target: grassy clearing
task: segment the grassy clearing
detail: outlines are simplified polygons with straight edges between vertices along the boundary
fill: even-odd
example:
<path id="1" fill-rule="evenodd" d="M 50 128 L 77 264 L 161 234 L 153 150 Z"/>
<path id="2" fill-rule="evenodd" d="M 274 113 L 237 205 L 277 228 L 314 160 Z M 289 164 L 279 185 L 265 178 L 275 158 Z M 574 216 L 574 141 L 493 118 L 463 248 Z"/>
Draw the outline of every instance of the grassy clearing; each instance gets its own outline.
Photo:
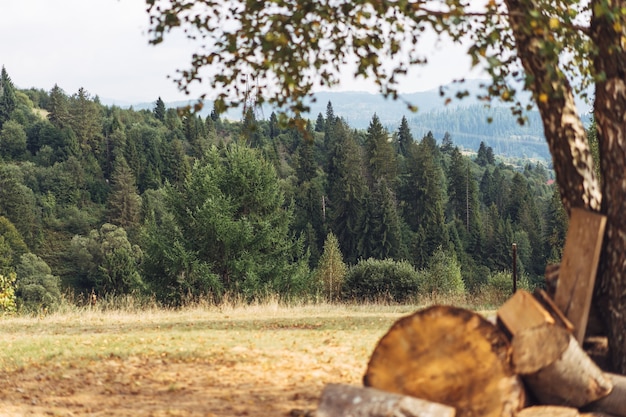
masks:
<path id="1" fill-rule="evenodd" d="M 66 307 L 60 312 L 39 317 L 0 317 L 0 410 L 7 416 L 40 416 L 57 415 L 129 417 L 180 416 L 189 417 L 202 416 L 227 417 L 239 415 L 285 416 L 293 409 L 314 409 L 325 385 L 329 383 L 360 384 L 370 356 L 378 341 L 398 318 L 419 309 L 418 305 L 329 305 L 325 304 L 286 306 L 271 300 L 255 305 L 225 303 L 219 307 L 202 305 L 176 310 L 164 310 L 145 304 L 121 303 L 100 303 L 95 307 Z"/>
<path id="2" fill-rule="evenodd" d="M 281 306 L 277 303 L 243 306 L 197 307 L 178 310 L 149 309 L 142 311 L 102 311 L 86 308 L 38 317 L 13 317 L 0 320 L 3 348 L 0 352 L 0 369 L 8 370 L 35 364 L 80 362 L 111 357 L 152 356 L 164 356 L 178 358 L 207 358 L 236 348 L 269 351 L 288 349 L 294 345 L 315 347 L 326 341 L 348 341 L 367 358 L 379 338 L 397 318 L 416 310 L 415 306 L 377 306 L 308 305 L 296 307 Z"/>

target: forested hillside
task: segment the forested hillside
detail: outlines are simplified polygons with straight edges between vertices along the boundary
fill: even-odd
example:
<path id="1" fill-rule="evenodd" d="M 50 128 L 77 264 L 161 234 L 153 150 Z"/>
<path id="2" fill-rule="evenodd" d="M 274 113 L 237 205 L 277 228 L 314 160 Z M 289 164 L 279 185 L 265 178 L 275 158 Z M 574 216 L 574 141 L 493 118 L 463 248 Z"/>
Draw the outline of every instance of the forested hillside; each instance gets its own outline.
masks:
<path id="1" fill-rule="evenodd" d="M 542 274 L 547 261 L 559 259 L 567 221 L 546 166 L 528 161 L 518 166 L 501 162 L 491 147 L 481 143 L 472 156 L 460 152 L 453 134 L 436 132 L 416 135 L 405 117 L 393 129 L 387 130 L 373 112 L 367 130 L 353 129 L 329 104 L 313 121 L 299 118 L 285 121 L 273 113 L 264 120 L 249 108 L 241 122 L 230 122 L 214 112 L 205 117 L 166 107 L 159 97 L 151 109 L 138 111 L 103 105 L 83 89 L 71 94 L 56 86 L 50 90 L 17 90 L 3 68 L 0 89 L 0 308 L 9 310 L 14 290 L 20 308 L 28 309 L 53 308 L 63 291 L 78 294 L 146 294 L 170 306 L 201 296 L 218 302 L 225 294 L 238 294 L 250 300 L 272 293 L 287 299 L 363 299 L 385 297 L 400 301 L 417 293 L 475 292 L 501 278 L 511 263 L 511 243 L 517 243 L 521 273 L 531 282 Z"/>

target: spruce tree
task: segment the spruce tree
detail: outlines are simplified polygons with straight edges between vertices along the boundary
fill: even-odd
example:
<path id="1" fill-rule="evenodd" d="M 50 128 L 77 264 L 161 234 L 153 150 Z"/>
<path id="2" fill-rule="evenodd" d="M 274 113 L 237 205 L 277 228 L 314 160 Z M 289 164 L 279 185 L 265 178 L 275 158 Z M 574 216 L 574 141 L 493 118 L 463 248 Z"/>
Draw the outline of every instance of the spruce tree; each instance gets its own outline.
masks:
<path id="1" fill-rule="evenodd" d="M 99 106 L 94 101 L 86 90 L 81 87 L 77 93 L 70 99 L 70 106 L 71 116 L 69 120 L 69 124 L 76 135 L 81 150 L 85 153 L 97 153 L 100 151 L 101 139 L 100 135 L 102 122 Z"/>
<path id="2" fill-rule="evenodd" d="M 323 297 L 330 302 L 339 300 L 343 283 L 347 270 L 339 245 L 337 238 L 331 231 L 325 239 L 323 252 L 321 256 L 315 273 L 316 279 L 321 288 Z"/>
<path id="3" fill-rule="evenodd" d="M 141 198 L 138 193 L 134 175 L 122 155 L 115 160 L 115 166 L 112 178 L 112 188 L 111 193 L 107 201 L 109 222 L 121 227 L 130 232 L 134 230 L 139 224 L 141 204 Z"/>
<path id="4" fill-rule="evenodd" d="M 317 117 L 315 125 L 315 132 L 324 132 L 325 130 L 325 122 L 323 114 L 320 112 Z"/>
<path id="5" fill-rule="evenodd" d="M 369 255 L 370 256 L 377 259 L 384 259 L 391 258 L 397 260 L 405 259 L 406 253 L 402 239 L 402 235 L 401 220 L 397 208 L 397 204 L 394 192 L 388 186 L 384 178 L 381 178 L 375 185 L 372 195 L 370 207 L 373 211 L 373 235 L 375 244 Z"/>
<path id="6" fill-rule="evenodd" d="M 371 179 L 372 184 L 384 178 L 390 187 L 395 180 L 397 172 L 395 153 L 392 145 L 388 139 L 388 133 L 383 127 L 378 117 L 375 113 L 367 130 L 366 143 L 366 152 L 367 164 Z"/>
<path id="7" fill-rule="evenodd" d="M 4 66 L 3 66 L 0 72 L 0 129 L 5 122 L 9 120 L 17 105 L 17 101 L 16 97 L 15 88 Z"/>
<path id="8" fill-rule="evenodd" d="M 165 104 L 161 98 L 162 97 L 158 97 L 157 101 L 155 102 L 155 106 L 153 110 L 153 113 L 156 119 L 160 120 L 162 122 L 166 121 L 165 120 L 166 109 Z"/>
<path id="9" fill-rule="evenodd" d="M 397 137 L 397 150 L 400 155 L 406 157 L 408 153 L 409 146 L 414 140 L 409 127 L 408 122 L 405 116 L 403 116 L 398 132 Z"/>
<path id="10" fill-rule="evenodd" d="M 61 129 L 68 126 L 71 118 L 69 111 L 69 100 L 66 94 L 56 83 L 50 92 L 50 97 L 47 108 L 49 121 L 56 127 Z"/>
<path id="11" fill-rule="evenodd" d="M 364 224 L 362 219 L 365 214 L 366 194 L 367 187 L 362 174 L 363 166 L 361 152 L 350 129 L 341 120 L 336 120 L 332 131 L 335 138 L 329 153 L 329 166 L 327 172 L 329 207 L 332 230 L 338 239 L 346 260 L 350 263 L 354 263 L 360 256 L 358 245 Z"/>

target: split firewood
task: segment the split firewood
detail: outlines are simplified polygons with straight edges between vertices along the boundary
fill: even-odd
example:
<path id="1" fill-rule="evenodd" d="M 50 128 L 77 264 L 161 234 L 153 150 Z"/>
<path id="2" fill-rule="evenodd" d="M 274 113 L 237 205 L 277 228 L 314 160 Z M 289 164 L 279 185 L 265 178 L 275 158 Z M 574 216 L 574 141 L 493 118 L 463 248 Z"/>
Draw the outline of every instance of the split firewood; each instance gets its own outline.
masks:
<path id="1" fill-rule="evenodd" d="M 541 289 L 536 289 L 533 293 L 534 298 L 545 308 L 554 319 L 556 324 L 566 329 L 573 334 L 574 331 L 574 326 L 556 305 L 552 299 L 547 292 Z"/>
<path id="2" fill-rule="evenodd" d="M 518 290 L 515 294 L 506 301 L 497 312 L 498 319 L 504 326 L 509 333 L 514 336 L 521 331 L 527 329 L 545 324 L 555 324 L 556 320 L 552 316 L 531 294 L 523 290 Z"/>
<path id="3" fill-rule="evenodd" d="M 546 325 L 522 331 L 513 337 L 513 358 L 516 369 L 522 374 L 526 383 L 539 401 L 544 404 L 563 405 L 575 407 L 583 406 L 606 396 L 611 392 L 612 386 L 611 382 L 590 358 L 586 354 L 572 335 L 564 329 L 553 325 Z"/>
<path id="4" fill-rule="evenodd" d="M 451 306 L 433 306 L 398 320 L 379 342 L 370 359 L 364 379 L 364 385 L 387 391 L 448 405 L 455 408 L 458 416 L 505 417 L 512 416 L 524 406 L 525 394 L 521 380 L 513 371 L 510 360 L 510 344 L 502 331 L 475 312 Z"/>
<path id="5" fill-rule="evenodd" d="M 455 408 L 436 403 L 408 396 L 391 393 L 372 388 L 359 387 L 341 384 L 328 384 L 323 391 L 315 417 L 342 417 L 346 416 L 357 417 L 383 417 L 392 416 L 415 417 L 455 417 Z"/>
<path id="6" fill-rule="evenodd" d="M 606 375 L 610 378 L 613 388 L 609 395 L 597 401 L 592 403 L 586 408 L 590 411 L 606 413 L 619 417 L 626 417 L 626 376 L 606 373 Z"/>

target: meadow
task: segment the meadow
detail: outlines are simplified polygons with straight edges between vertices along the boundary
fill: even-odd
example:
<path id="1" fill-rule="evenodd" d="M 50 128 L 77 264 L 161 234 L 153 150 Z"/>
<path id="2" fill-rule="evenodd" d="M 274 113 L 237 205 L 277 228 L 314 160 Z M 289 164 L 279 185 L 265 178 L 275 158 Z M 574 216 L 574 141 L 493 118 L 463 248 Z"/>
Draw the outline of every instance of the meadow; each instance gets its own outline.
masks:
<path id="1" fill-rule="evenodd" d="M 0 319 L 0 416 L 221 416 L 254 415 L 275 416 L 298 415 L 299 410 L 313 410 L 326 383 L 360 384 L 369 357 L 379 339 L 397 319 L 418 309 L 418 305 L 334 305 L 324 304 L 289 306 L 270 301 L 262 304 L 245 305 L 226 303 L 216 307 L 199 305 L 176 310 L 153 308 L 129 309 L 84 307 L 47 315 L 6 317 Z"/>

